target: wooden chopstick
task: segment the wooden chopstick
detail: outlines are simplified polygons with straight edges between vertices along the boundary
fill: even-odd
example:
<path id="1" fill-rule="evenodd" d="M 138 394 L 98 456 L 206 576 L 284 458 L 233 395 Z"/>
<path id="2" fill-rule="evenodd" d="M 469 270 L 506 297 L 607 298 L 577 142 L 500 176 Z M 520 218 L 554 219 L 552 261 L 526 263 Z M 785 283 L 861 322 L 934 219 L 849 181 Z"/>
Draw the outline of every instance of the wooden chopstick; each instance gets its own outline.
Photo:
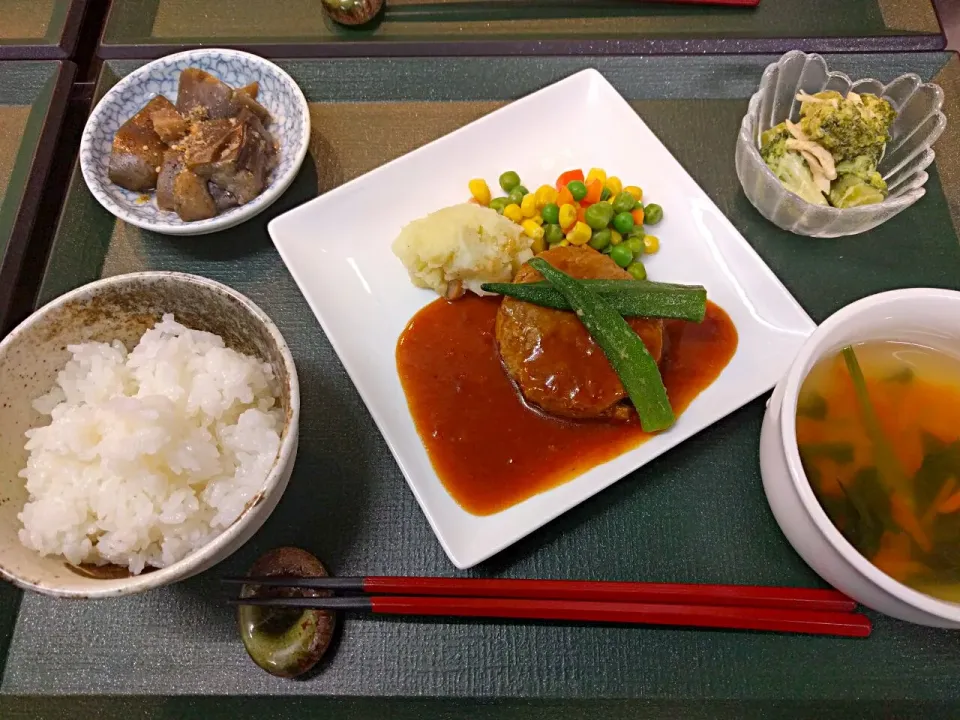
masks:
<path id="1" fill-rule="evenodd" d="M 386 615 L 464 617 L 660 625 L 827 635 L 847 637 L 868 637 L 871 631 L 871 622 L 866 616 L 852 613 L 746 607 L 728 607 L 658 603 L 602 602 L 565 600 L 542 600 L 517 598 L 356 596 L 319 598 L 301 597 L 289 598 L 269 597 L 234 598 L 231 603 L 271 607 L 286 607 L 352 611 Z"/>
<path id="2" fill-rule="evenodd" d="M 856 602 L 834 589 L 820 589 L 733 585 L 522 579 L 446 578 L 438 577 L 334 577 L 312 578 L 270 576 L 225 578 L 225 583 L 285 587 L 292 587 L 377 595 L 399 595 L 587 601 L 633 603 L 661 603 L 726 607 L 742 607 L 842 612 L 854 611 Z"/>

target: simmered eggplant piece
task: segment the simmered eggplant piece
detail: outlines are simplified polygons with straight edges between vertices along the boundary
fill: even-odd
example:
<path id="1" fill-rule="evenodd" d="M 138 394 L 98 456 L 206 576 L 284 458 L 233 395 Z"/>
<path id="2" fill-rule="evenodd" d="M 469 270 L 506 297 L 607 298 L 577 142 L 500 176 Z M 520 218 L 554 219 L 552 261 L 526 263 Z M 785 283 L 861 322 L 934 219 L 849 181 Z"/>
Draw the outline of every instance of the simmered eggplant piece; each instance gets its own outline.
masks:
<path id="1" fill-rule="evenodd" d="M 171 102 L 162 96 L 158 96 L 145 105 L 140 111 L 121 126 L 114 136 L 108 171 L 108 176 L 112 182 L 128 190 L 139 192 L 150 190 L 156 187 L 158 173 L 166 146 L 155 131 L 151 118 L 152 114 L 159 111 L 174 108 Z"/>
<path id="2" fill-rule="evenodd" d="M 231 193 L 225 190 L 213 182 L 208 182 L 208 189 L 215 202 L 218 211 L 222 212 L 240 204 L 236 197 Z"/>
<path id="3" fill-rule="evenodd" d="M 259 84 L 257 80 L 243 87 L 236 89 L 234 93 L 245 95 L 255 100 L 257 99 L 259 91 Z"/>
<path id="4" fill-rule="evenodd" d="M 263 125 L 267 125 L 273 120 L 268 110 L 259 103 L 254 98 L 243 92 L 237 91 L 234 97 L 235 102 L 239 108 L 246 109 L 258 117 Z"/>
<path id="5" fill-rule="evenodd" d="M 245 110 L 240 114 L 235 132 L 222 147 L 217 161 L 209 169 L 209 179 L 218 186 L 233 196 L 241 205 L 251 201 L 263 190 L 266 178 L 273 165 L 274 147 L 272 139 L 263 127 L 256 115 Z"/>
<path id="6" fill-rule="evenodd" d="M 207 180 L 184 168 L 175 176 L 173 184 L 173 191 L 175 210 L 183 221 L 194 221 L 208 219 L 217 216 L 217 209 L 216 204 L 208 189 Z"/>
<path id="7" fill-rule="evenodd" d="M 157 180 L 156 199 L 158 207 L 164 210 L 175 211 L 176 205 L 174 194 L 174 180 L 184 167 L 182 152 L 175 150 L 168 150 L 164 155 L 162 167 Z"/>
<path id="8" fill-rule="evenodd" d="M 163 108 L 152 113 L 151 118 L 154 130 L 164 143 L 172 144 L 182 139 L 189 132 L 189 124 L 186 118 L 181 115 L 172 105 L 168 108 Z"/>
<path id="9" fill-rule="evenodd" d="M 238 113 L 233 98 L 235 90 L 211 74 L 197 68 L 188 67 L 180 74 L 176 108 L 182 115 L 196 118 L 213 120 L 231 117 Z"/>
<path id="10" fill-rule="evenodd" d="M 240 124 L 238 118 L 230 118 L 200 122 L 193 125 L 191 133 L 181 144 L 185 159 L 186 166 L 191 170 L 203 176 L 208 176 L 212 171 L 212 166 L 223 156 L 229 146 L 239 144 Z"/>

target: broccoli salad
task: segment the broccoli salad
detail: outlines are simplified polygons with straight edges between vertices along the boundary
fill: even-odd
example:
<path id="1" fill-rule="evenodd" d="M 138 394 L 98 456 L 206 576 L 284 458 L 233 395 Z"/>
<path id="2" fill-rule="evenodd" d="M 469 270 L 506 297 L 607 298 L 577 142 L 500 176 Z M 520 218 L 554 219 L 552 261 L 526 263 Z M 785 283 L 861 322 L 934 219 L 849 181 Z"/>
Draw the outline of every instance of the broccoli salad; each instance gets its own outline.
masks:
<path id="1" fill-rule="evenodd" d="M 786 189 L 813 204 L 847 208 L 879 203 L 887 196 L 887 186 L 877 168 L 889 136 L 888 131 L 897 114 L 888 101 L 871 94 L 858 94 L 850 90 L 845 97 L 836 91 L 824 91 L 811 95 L 801 91 L 795 98 L 801 103 L 799 122 L 795 123 L 788 119 L 761 134 L 761 156 Z"/>

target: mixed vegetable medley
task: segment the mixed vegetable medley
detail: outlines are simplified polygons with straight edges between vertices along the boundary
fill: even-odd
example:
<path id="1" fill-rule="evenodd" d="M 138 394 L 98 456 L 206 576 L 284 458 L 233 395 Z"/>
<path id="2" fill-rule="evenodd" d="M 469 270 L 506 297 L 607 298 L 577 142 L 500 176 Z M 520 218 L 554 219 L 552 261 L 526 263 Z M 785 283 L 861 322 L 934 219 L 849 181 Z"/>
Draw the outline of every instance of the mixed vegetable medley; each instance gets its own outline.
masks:
<path id="1" fill-rule="evenodd" d="M 887 196 L 887 185 L 877 168 L 889 137 L 889 129 L 897 114 L 889 102 L 872 94 L 849 91 L 845 97 L 836 91 L 824 91 L 811 95 L 800 91 L 795 98 L 801 103 L 799 123 L 794 123 L 788 119 L 762 133 L 760 140 L 760 152 L 764 161 L 785 188 L 812 204 L 848 208 L 879 203 Z"/>
<path id="2" fill-rule="evenodd" d="M 469 181 L 469 188 L 473 202 L 491 208 L 522 227 L 524 233 L 533 240 L 532 249 L 536 255 L 550 247 L 570 245 L 588 247 L 608 255 L 636 279 L 646 279 L 646 269 L 640 257 L 659 251 L 659 238 L 645 232 L 645 226 L 657 225 L 663 217 L 663 209 L 655 203 L 643 204 L 643 191 L 637 186 L 624 186 L 617 176 L 608 176 L 603 169 L 593 168 L 586 175 L 579 169 L 566 171 L 559 176 L 553 186 L 543 184 L 534 193 L 526 189 L 516 171 L 506 171 L 499 176 L 499 186 L 506 195 L 493 197 L 486 181 L 479 178 Z"/>

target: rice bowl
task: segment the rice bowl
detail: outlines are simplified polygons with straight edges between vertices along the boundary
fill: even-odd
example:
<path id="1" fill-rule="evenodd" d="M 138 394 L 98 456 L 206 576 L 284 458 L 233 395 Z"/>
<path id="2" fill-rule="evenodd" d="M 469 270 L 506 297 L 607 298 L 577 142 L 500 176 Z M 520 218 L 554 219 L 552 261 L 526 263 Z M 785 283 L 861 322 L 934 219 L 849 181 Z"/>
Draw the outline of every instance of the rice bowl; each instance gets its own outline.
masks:
<path id="1" fill-rule="evenodd" d="M 39 310 L 0 343 L 0 574 L 25 588 L 65 597 L 104 597 L 142 591 L 191 576 L 222 560 L 249 539 L 274 509 L 288 481 L 297 452 L 299 394 L 295 367 L 286 344 L 269 318 L 245 297 L 218 283 L 186 274 L 155 272 L 108 278 L 75 290 Z M 85 482 L 64 485 L 57 470 L 65 461 Z M 105 562 L 118 573 L 90 573 Z"/>

